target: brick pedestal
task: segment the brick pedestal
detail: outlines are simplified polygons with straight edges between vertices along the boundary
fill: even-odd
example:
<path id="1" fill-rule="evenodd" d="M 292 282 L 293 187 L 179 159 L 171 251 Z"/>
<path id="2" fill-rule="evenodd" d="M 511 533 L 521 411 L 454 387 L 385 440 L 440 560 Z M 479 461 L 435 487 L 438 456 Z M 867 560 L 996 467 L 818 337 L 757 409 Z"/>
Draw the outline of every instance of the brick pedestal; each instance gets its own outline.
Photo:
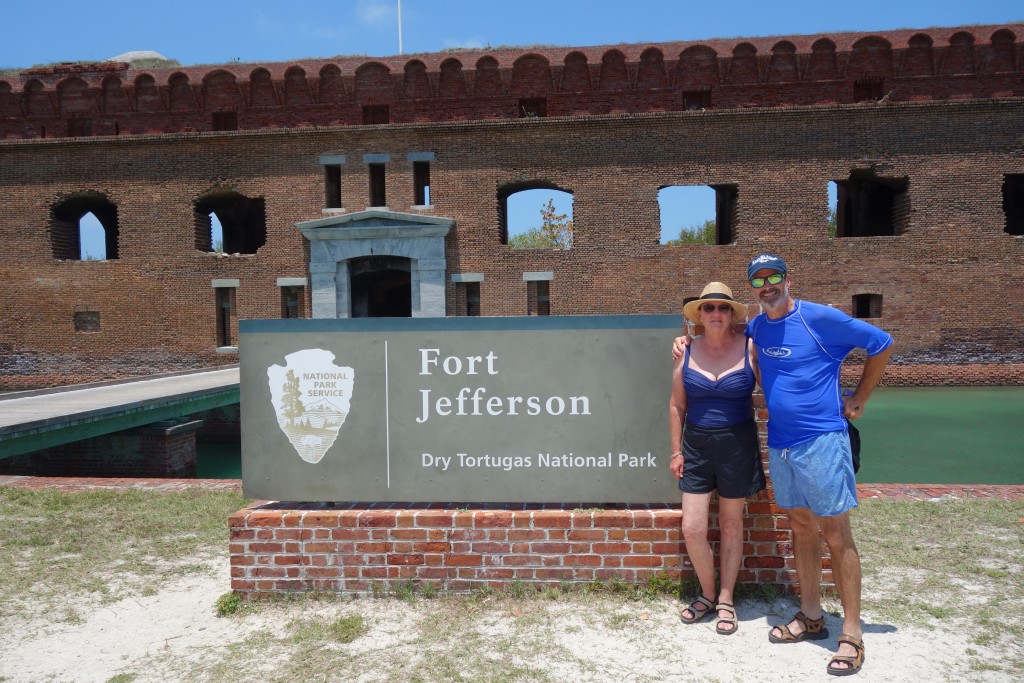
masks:
<path id="1" fill-rule="evenodd" d="M 556 586 L 565 581 L 585 583 L 602 580 L 642 581 L 661 572 L 673 578 L 693 577 L 681 534 L 681 510 L 677 507 L 627 506 L 620 509 L 572 509 L 548 506 L 504 506 L 500 508 L 448 509 L 393 505 L 346 505 L 337 509 L 323 504 L 258 503 L 229 517 L 232 590 L 246 596 L 298 591 L 358 592 L 394 588 L 409 581 L 459 593 L 486 586 L 499 589 L 509 582 Z M 786 520 L 763 492 L 748 502 L 744 533 L 744 557 L 738 581 L 774 584 L 790 590 L 796 581 Z M 713 503 L 711 537 L 717 554 L 717 510 Z"/>

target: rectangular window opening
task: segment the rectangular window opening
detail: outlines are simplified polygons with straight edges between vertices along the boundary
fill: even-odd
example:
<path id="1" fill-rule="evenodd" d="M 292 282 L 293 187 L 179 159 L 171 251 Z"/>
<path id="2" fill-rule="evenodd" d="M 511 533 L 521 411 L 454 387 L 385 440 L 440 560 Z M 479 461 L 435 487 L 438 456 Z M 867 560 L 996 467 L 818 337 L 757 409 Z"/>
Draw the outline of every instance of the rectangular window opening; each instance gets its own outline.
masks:
<path id="1" fill-rule="evenodd" d="M 223 112 L 214 112 L 212 115 L 212 125 L 214 131 L 232 131 L 238 129 L 237 111 L 225 111 Z"/>
<path id="2" fill-rule="evenodd" d="M 100 313 L 97 311 L 83 311 L 74 313 L 74 327 L 76 332 L 91 333 L 96 333 L 100 332 Z"/>
<path id="3" fill-rule="evenodd" d="M 218 347 L 231 347 L 235 345 L 232 343 L 233 337 L 233 311 L 234 287 L 215 287 L 216 297 L 217 333 L 217 343 Z"/>
<path id="4" fill-rule="evenodd" d="M 878 318 L 882 317 L 882 294 L 858 294 L 853 296 L 852 301 L 853 312 L 855 318 Z"/>
<path id="5" fill-rule="evenodd" d="M 1004 176 L 1004 182 L 1002 187 L 1003 201 L 1003 208 L 1006 220 L 1004 231 L 1013 236 L 1024 236 L 1024 174 L 1009 174 Z"/>
<path id="6" fill-rule="evenodd" d="M 368 163 L 369 171 L 370 193 L 370 206 L 377 207 L 382 207 L 386 206 L 385 178 L 385 164 L 381 163 Z"/>
<path id="7" fill-rule="evenodd" d="M 712 108 L 711 94 L 711 90 L 687 91 L 682 92 L 682 99 L 683 109 L 687 111 L 698 111 Z"/>
<path id="8" fill-rule="evenodd" d="M 547 103 L 546 98 L 521 98 L 519 101 L 519 118 L 538 118 L 547 116 Z"/>
<path id="9" fill-rule="evenodd" d="M 390 122 L 390 114 L 389 105 L 364 105 L 362 109 L 363 125 L 373 125 L 386 124 Z"/>
<path id="10" fill-rule="evenodd" d="M 325 180 L 325 208 L 342 208 L 341 193 L 341 166 L 336 164 L 329 164 L 324 166 Z"/>
<path id="11" fill-rule="evenodd" d="M 281 317 L 286 319 L 303 317 L 304 287 L 300 286 L 281 286 Z"/>
<path id="12" fill-rule="evenodd" d="M 68 120 L 68 133 L 70 137 L 85 137 L 92 136 L 92 119 L 88 118 L 72 118 Z"/>
<path id="13" fill-rule="evenodd" d="M 849 179 L 836 181 L 836 236 L 840 238 L 857 237 L 896 236 L 904 231 L 910 215 L 909 179 L 905 178 L 882 178 L 869 173 L 853 172 Z"/>
<path id="14" fill-rule="evenodd" d="M 535 316 L 550 316 L 550 281 L 546 280 L 528 281 L 528 315 Z"/>
<path id="15" fill-rule="evenodd" d="M 855 81 L 854 86 L 854 102 L 867 102 L 869 101 L 876 102 L 883 97 L 883 81 L 879 79 L 865 79 Z"/>
<path id="16" fill-rule="evenodd" d="M 414 205 L 427 206 L 431 205 L 430 188 L 430 163 L 426 161 L 414 161 L 413 166 L 414 198 Z"/>
<path id="17" fill-rule="evenodd" d="M 480 308 L 480 282 L 460 282 L 456 284 L 456 297 L 460 315 L 471 317 L 477 317 L 481 315 Z"/>

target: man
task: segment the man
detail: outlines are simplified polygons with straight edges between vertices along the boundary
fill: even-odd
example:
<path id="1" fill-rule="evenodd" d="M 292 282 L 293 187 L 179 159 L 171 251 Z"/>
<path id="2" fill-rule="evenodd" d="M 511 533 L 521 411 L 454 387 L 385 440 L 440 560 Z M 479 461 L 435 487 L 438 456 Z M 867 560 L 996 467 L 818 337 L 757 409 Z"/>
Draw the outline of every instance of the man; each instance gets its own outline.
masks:
<path id="1" fill-rule="evenodd" d="M 801 609 L 788 624 L 774 627 L 768 636 L 772 643 L 790 643 L 827 638 L 820 601 L 822 562 L 819 529 L 824 536 L 831 554 L 833 575 L 843 608 L 844 620 L 837 653 L 827 665 L 828 674 L 843 676 L 859 672 L 864 659 L 860 613 L 861 585 L 861 563 L 850 528 L 849 511 L 858 504 L 846 419 L 859 419 L 892 353 L 892 337 L 880 329 L 826 306 L 790 297 L 791 278 L 786 263 L 776 254 L 760 254 L 751 260 L 746 273 L 763 312 L 748 324 L 746 332 L 756 347 L 761 382 L 769 413 L 768 431 L 769 467 L 776 503 L 785 510 L 791 526 L 797 574 L 800 583 Z M 843 399 L 839 385 L 841 361 L 856 348 L 864 348 L 868 356 L 858 385 L 852 396 Z"/>

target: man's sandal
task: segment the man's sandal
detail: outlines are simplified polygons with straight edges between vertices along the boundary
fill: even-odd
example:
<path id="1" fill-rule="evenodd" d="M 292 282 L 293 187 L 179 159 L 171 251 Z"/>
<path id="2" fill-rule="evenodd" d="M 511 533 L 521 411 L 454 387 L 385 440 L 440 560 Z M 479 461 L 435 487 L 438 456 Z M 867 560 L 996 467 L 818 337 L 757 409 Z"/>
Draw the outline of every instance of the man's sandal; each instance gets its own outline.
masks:
<path id="1" fill-rule="evenodd" d="M 701 595 L 680 613 L 680 618 L 683 623 L 690 624 L 700 622 L 704 617 L 715 609 L 714 603 Z M 687 617 L 686 610 L 689 610 L 692 616 Z"/>
<path id="2" fill-rule="evenodd" d="M 782 635 L 778 636 L 769 631 L 769 640 L 773 643 L 794 643 L 806 640 L 821 640 L 828 637 L 829 633 L 824 624 L 824 618 L 810 619 L 800 610 L 791 621 L 797 621 L 804 625 L 804 630 L 796 635 L 789 628 L 788 624 L 780 624 L 772 628 L 778 628 Z"/>
<path id="3" fill-rule="evenodd" d="M 719 614 L 716 624 L 716 632 L 721 635 L 731 635 L 738 630 L 738 624 L 737 615 L 733 605 L 729 603 L 722 602 L 717 605 L 715 609 L 719 612 L 724 611 L 730 615 L 724 618 Z M 730 625 L 732 628 L 725 629 L 721 628 L 723 624 Z"/>
<path id="4" fill-rule="evenodd" d="M 827 667 L 827 673 L 836 676 L 844 676 L 856 674 L 861 670 L 865 657 L 865 648 L 862 640 L 846 634 L 842 634 L 837 641 L 841 644 L 846 643 L 854 647 L 856 653 L 854 656 L 840 655 L 836 655 L 832 657 Z M 833 667 L 837 663 L 846 663 L 848 666 L 844 668 Z"/>

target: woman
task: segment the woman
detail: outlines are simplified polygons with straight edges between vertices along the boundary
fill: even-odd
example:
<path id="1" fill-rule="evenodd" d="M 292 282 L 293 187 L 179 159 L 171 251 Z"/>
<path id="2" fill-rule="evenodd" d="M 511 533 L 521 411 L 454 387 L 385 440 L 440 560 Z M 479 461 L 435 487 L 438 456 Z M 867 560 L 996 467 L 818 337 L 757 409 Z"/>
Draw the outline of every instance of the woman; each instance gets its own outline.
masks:
<path id="1" fill-rule="evenodd" d="M 701 587 L 700 596 L 680 613 L 683 623 L 697 623 L 713 610 L 717 612 L 716 632 L 729 636 L 739 628 L 732 598 L 742 556 L 742 518 L 745 498 L 766 488 L 753 415 L 751 395 L 756 381 L 756 354 L 751 343 L 735 328 L 746 319 L 746 307 L 734 300 L 729 286 L 714 281 L 705 287 L 699 298 L 684 305 L 685 318 L 704 327 L 704 335 L 693 338 L 682 357 L 675 361 L 670 409 L 670 438 L 675 451 L 670 458 L 670 469 L 677 478 L 682 492 L 683 532 L 687 551 Z M 718 491 L 721 567 L 721 587 L 716 593 L 714 558 L 707 537 L 711 492 Z"/>

